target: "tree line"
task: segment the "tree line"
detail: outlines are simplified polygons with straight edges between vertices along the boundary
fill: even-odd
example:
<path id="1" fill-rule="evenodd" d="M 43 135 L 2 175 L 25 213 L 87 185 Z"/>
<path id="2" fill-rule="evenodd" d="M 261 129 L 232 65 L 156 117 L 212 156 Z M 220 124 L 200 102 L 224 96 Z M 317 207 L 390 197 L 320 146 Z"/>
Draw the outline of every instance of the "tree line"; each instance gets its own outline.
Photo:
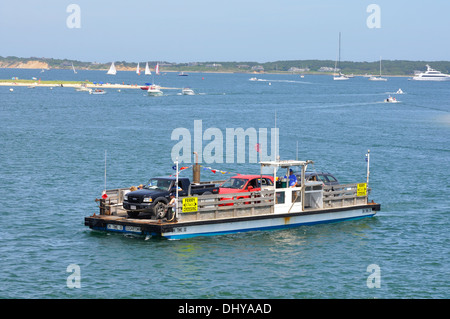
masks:
<path id="1" fill-rule="evenodd" d="M 158 63 L 164 66 L 164 70 L 169 71 L 205 71 L 250 72 L 288 72 L 294 68 L 306 70 L 301 72 L 308 73 L 318 73 L 321 68 L 328 68 L 329 72 L 322 73 L 329 73 L 335 66 L 335 61 L 329 60 L 287 60 L 261 63 L 249 61 L 239 62 L 228 62 L 218 61 L 204 62 L 176 63 L 164 61 L 142 61 L 141 64 L 147 62 L 153 67 Z M 384 75 L 413 75 L 415 71 L 422 71 L 426 70 L 426 64 L 444 73 L 450 73 L 450 61 L 420 61 L 398 60 L 383 60 L 381 72 Z M 12 65 L 19 62 L 25 63 L 29 61 L 38 61 L 47 63 L 50 68 L 61 69 L 70 69 L 72 64 L 78 69 L 102 70 L 108 68 L 112 61 L 106 63 L 88 62 L 66 59 L 42 58 L 35 57 L 23 58 L 13 56 L 3 57 L 0 56 L 0 61 L 5 65 Z M 340 67 L 342 73 L 349 74 L 379 74 L 379 61 L 366 62 L 340 61 Z M 114 61 L 116 66 L 135 68 L 138 62 L 118 61 Z"/>

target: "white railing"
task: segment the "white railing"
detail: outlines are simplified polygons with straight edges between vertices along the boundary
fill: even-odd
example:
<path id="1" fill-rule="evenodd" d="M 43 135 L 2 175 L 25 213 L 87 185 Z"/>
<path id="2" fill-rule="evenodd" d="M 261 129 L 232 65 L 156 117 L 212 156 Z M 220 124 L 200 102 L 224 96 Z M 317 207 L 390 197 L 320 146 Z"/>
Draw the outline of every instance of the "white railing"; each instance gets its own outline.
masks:
<path id="1" fill-rule="evenodd" d="M 194 212 L 183 212 L 183 197 L 178 198 L 178 221 L 184 221 L 201 220 L 225 218 L 240 217 L 275 213 L 274 206 L 277 204 L 273 189 L 268 190 L 240 193 L 201 195 L 194 195 L 197 199 L 197 210 Z M 323 186 L 323 192 L 321 188 L 307 186 L 305 190 L 305 211 L 316 209 L 323 209 L 344 207 L 367 204 L 368 196 L 358 196 L 357 189 L 357 184 L 340 184 L 342 185 Z M 96 199 L 99 205 L 101 215 L 122 215 L 126 216 L 126 212 L 123 208 L 123 195 L 129 191 L 128 187 L 106 190 L 107 199 Z M 277 192 L 282 191 L 293 191 L 288 188 L 286 189 L 276 189 Z M 292 197 L 292 200 L 298 202 L 299 197 Z"/>
<path id="2" fill-rule="evenodd" d="M 368 190 L 364 196 L 358 196 L 357 191 L 357 185 L 359 185 L 355 183 L 353 184 L 343 184 L 328 186 L 324 186 L 323 191 L 323 208 L 334 208 L 352 206 L 358 205 L 367 204 L 368 198 Z"/>

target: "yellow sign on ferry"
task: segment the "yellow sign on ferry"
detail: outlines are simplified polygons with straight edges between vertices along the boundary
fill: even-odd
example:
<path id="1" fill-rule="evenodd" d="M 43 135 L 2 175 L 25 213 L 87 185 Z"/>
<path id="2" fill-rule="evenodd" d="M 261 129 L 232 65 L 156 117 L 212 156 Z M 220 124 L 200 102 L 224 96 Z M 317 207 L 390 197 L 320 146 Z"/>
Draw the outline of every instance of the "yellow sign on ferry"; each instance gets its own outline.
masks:
<path id="1" fill-rule="evenodd" d="M 196 197 L 187 197 L 182 199 L 182 212 L 185 213 L 194 212 L 198 211 L 198 198 Z"/>
<path id="2" fill-rule="evenodd" d="M 357 196 L 367 196 L 367 183 L 358 183 L 357 186 Z"/>

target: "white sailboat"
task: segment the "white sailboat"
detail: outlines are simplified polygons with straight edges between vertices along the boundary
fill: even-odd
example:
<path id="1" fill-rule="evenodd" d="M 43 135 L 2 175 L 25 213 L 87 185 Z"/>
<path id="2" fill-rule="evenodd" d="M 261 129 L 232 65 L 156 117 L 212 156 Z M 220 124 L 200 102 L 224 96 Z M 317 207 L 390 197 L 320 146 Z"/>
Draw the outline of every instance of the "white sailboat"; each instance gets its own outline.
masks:
<path id="1" fill-rule="evenodd" d="M 333 76 L 333 80 L 348 80 L 349 78 L 349 77 L 345 75 L 340 72 L 340 54 L 341 48 L 340 50 L 341 44 L 341 34 L 339 31 L 339 47 L 338 56 L 338 60 L 336 60 L 335 67 L 335 71 Z M 337 75 L 337 66 L 339 66 L 339 75 Z M 338 63 L 339 60 L 339 65 Z"/>
<path id="2" fill-rule="evenodd" d="M 146 62 L 145 73 L 145 75 L 151 75 L 152 74 L 148 65 L 148 62 Z"/>
<path id="3" fill-rule="evenodd" d="M 159 67 L 159 65 L 158 62 L 155 68 L 155 72 L 158 76 L 160 74 Z"/>
<path id="4" fill-rule="evenodd" d="M 387 81 L 387 79 L 386 78 L 382 78 L 381 75 L 381 56 L 380 58 L 380 75 L 379 77 L 375 76 L 371 76 L 369 79 L 369 80 L 374 81 Z"/>
<path id="5" fill-rule="evenodd" d="M 117 72 L 115 66 L 114 67 L 114 62 L 112 62 L 112 63 L 109 70 L 108 70 L 107 74 L 112 75 L 116 75 Z"/>
<path id="6" fill-rule="evenodd" d="M 74 67 L 73 62 L 72 64 L 72 68 L 74 73 L 77 74 L 77 73 Z"/>
<path id="7" fill-rule="evenodd" d="M 140 74 L 140 72 L 139 63 L 138 61 L 136 72 L 139 76 Z"/>

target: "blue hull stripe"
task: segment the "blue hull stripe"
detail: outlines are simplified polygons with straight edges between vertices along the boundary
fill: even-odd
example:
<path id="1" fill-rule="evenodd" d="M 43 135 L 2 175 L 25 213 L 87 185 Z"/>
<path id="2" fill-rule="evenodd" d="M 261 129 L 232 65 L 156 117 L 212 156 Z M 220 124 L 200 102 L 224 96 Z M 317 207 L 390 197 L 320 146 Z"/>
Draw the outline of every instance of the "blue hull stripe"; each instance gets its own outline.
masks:
<path id="1" fill-rule="evenodd" d="M 186 234 L 178 234 L 170 235 L 170 233 L 164 234 L 161 237 L 168 239 L 179 239 L 190 238 L 200 236 L 208 236 L 223 235 L 235 233 L 239 233 L 253 231 L 261 231 L 283 229 L 320 224 L 335 223 L 344 221 L 357 220 L 369 217 L 373 217 L 375 214 L 368 215 L 352 217 L 341 218 L 329 220 L 316 221 L 312 222 L 304 222 L 289 224 L 278 225 L 261 227 L 247 228 L 237 229 L 225 231 L 209 232 L 196 233 Z M 147 232 L 141 233 L 126 231 L 127 230 L 108 229 L 105 227 L 92 227 L 94 230 L 111 232 L 118 233 L 137 235 L 152 236 L 160 237 L 160 234 L 156 233 L 151 233 Z"/>
<path id="2" fill-rule="evenodd" d="M 228 234 L 245 232 L 254 231 L 259 231 L 272 230 L 293 228 L 295 227 L 322 224 L 333 223 L 352 220 L 357 220 L 362 219 L 368 217 L 373 217 L 374 215 L 368 215 L 355 217 L 351 217 L 338 219 L 320 221 L 312 222 L 305 222 L 293 224 L 283 225 L 279 225 L 253 228 L 239 229 L 227 231 L 211 232 L 200 233 L 173 235 L 165 235 L 162 237 L 169 239 L 179 239 L 190 238 L 200 236 L 207 236 L 224 235 Z"/>

